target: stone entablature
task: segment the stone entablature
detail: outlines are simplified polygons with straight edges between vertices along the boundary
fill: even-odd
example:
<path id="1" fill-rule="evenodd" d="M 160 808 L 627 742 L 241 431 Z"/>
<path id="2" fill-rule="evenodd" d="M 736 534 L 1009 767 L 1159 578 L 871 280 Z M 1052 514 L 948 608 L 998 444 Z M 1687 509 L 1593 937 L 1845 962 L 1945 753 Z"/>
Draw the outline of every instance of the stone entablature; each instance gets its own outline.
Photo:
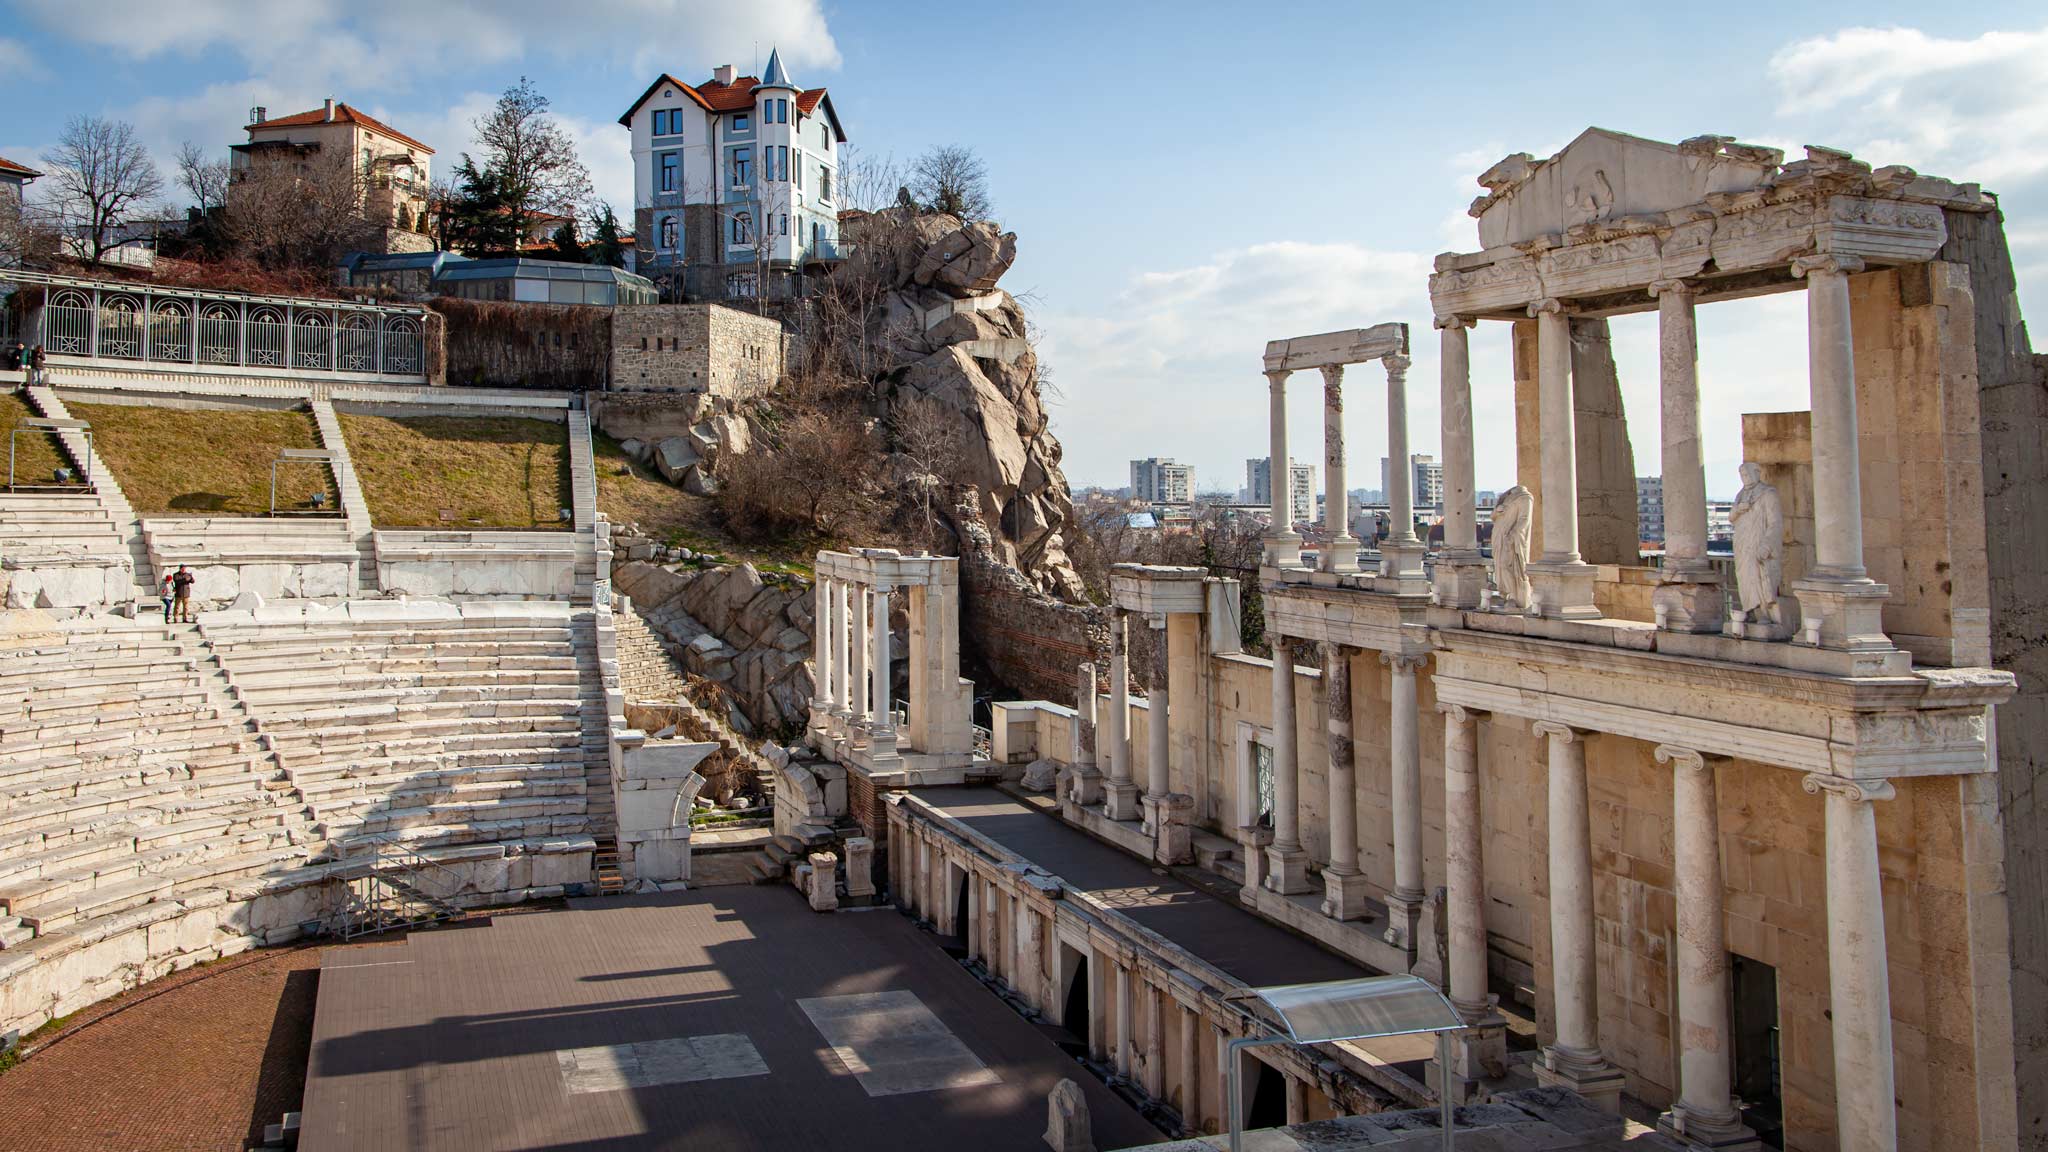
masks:
<path id="1" fill-rule="evenodd" d="M 1791 266 L 1798 257 L 1823 254 L 1857 258 L 1874 267 L 1931 260 L 1947 237 L 1942 210 L 1993 212 L 1997 202 L 1974 184 L 1958 184 L 1897 165 L 1876 169 L 1839 150 L 1809 146 L 1806 158 L 1782 165 L 1779 150 L 1736 144 L 1724 137 L 1698 137 L 1674 146 L 1591 128 L 1556 157 L 1534 162 L 1525 153 L 1507 158 L 1479 178 L 1490 191 L 1472 205 L 1485 249 L 1475 253 L 1439 255 L 1429 285 L 1437 319 L 1521 318 L 1529 305 L 1547 299 L 1571 299 L 1576 315 L 1602 315 L 1652 310 L 1651 286 L 1661 281 L 1696 279 L 1702 301 L 1795 286 Z"/>

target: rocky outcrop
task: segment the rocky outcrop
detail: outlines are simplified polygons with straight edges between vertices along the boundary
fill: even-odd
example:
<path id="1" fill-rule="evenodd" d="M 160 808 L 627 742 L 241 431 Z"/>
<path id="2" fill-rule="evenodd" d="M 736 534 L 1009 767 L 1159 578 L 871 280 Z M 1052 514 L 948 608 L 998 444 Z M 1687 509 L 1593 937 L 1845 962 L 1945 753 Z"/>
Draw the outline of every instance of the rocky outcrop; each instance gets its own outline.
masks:
<path id="1" fill-rule="evenodd" d="M 626 453 L 693 495 L 708 496 L 716 493 L 721 461 L 750 451 L 755 440 L 752 424 L 734 399 L 704 393 L 670 394 L 614 393 L 589 398 L 594 425 L 617 439 Z"/>
<path id="2" fill-rule="evenodd" d="M 987 531 L 988 560 L 1016 570 L 1032 587 L 1062 600 L 1079 600 L 1083 584 L 1068 561 L 1062 536 L 1073 509 L 1040 391 L 1038 366 L 1021 306 L 996 284 L 1015 258 L 1016 238 L 993 225 L 896 207 L 877 214 L 862 231 L 865 242 L 846 274 L 879 290 L 880 305 L 870 310 L 870 338 L 880 350 L 883 425 L 893 430 L 889 474 L 899 492 L 918 493 L 935 486 L 965 493 Z M 973 546 L 956 519 L 949 525 L 961 549 Z"/>
<path id="3" fill-rule="evenodd" d="M 613 567 L 614 589 L 632 600 L 635 611 L 669 646 L 687 671 L 725 685 L 734 694 L 744 715 L 744 724 L 756 730 L 784 732 L 805 723 L 814 689 L 810 664 L 813 592 L 808 582 L 792 577 L 764 577 L 750 564 L 709 568 L 671 568 L 644 561 L 630 561 Z"/>

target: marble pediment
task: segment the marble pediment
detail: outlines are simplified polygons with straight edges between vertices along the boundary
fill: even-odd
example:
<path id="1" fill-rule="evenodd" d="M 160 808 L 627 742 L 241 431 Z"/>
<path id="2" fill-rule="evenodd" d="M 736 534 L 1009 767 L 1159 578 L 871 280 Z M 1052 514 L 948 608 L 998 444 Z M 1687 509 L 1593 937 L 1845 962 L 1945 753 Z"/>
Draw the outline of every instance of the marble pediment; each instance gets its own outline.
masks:
<path id="1" fill-rule="evenodd" d="M 1739 144 L 1726 137 L 1697 137 L 1674 145 L 1591 127 L 1555 156 L 1537 162 L 1523 153 L 1506 158 L 1479 177 L 1488 190 L 1470 209 L 1478 220 L 1482 248 L 1521 244 L 1547 236 L 1561 236 L 1576 227 L 1613 224 L 1632 217 L 1654 217 L 1702 203 L 1712 194 L 1734 194 L 1766 188 L 1778 171 L 1784 155 L 1777 149 Z"/>

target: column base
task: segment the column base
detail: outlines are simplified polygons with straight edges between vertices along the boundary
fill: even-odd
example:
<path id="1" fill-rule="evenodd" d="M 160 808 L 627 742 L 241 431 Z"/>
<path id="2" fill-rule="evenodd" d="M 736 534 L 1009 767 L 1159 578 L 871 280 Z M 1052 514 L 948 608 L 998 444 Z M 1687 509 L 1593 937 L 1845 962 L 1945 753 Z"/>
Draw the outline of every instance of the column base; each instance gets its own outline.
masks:
<path id="1" fill-rule="evenodd" d="M 1882 608 L 1889 594 L 1889 586 L 1869 581 L 1850 582 L 1819 578 L 1794 581 L 1793 590 L 1800 608 L 1800 633 L 1795 642 L 1824 649 L 1855 652 L 1892 650 L 1894 646 L 1882 628 Z"/>
<path id="2" fill-rule="evenodd" d="M 1725 591 L 1714 572 L 1677 571 L 1665 573 L 1664 581 L 1653 590 L 1653 608 L 1658 628 L 1667 631 L 1685 633 L 1713 633 L 1721 630 L 1725 613 Z"/>
<path id="3" fill-rule="evenodd" d="M 1154 862 L 1164 865 L 1173 865 L 1193 862 L 1191 818 L 1194 798 L 1185 794 L 1170 793 L 1156 798 L 1148 798 L 1147 803 L 1153 823 L 1154 849 Z"/>
<path id="4" fill-rule="evenodd" d="M 1264 539 L 1264 561 L 1267 566 L 1278 567 L 1299 567 L 1301 562 L 1301 536 L 1290 531 L 1268 535 Z"/>
<path id="5" fill-rule="evenodd" d="M 1536 561 L 1526 566 L 1531 592 L 1530 614 L 1547 619 L 1579 620 L 1600 618 L 1601 614 L 1594 604 L 1594 586 L 1597 568 L 1576 559 L 1569 561 Z"/>
<path id="6" fill-rule="evenodd" d="M 1321 547 L 1318 563 L 1318 570 L 1326 572 L 1346 573 L 1359 571 L 1358 557 L 1360 549 L 1359 541 L 1355 537 L 1347 536 L 1327 542 Z"/>
<path id="7" fill-rule="evenodd" d="M 1266 849 L 1268 873 L 1265 878 L 1267 890 L 1283 895 L 1305 894 L 1311 890 L 1307 873 L 1308 857 L 1305 851 L 1298 847 L 1284 849 L 1276 846 Z"/>
<path id="8" fill-rule="evenodd" d="M 1072 796 L 1072 801 L 1082 806 L 1092 806 L 1102 802 L 1103 778 L 1093 765 L 1079 765 L 1069 769 L 1067 796 Z"/>
<path id="9" fill-rule="evenodd" d="M 1503 1079 L 1507 1071 L 1506 1048 L 1506 1021 L 1493 1007 L 1490 1001 L 1479 1014 L 1465 1014 L 1469 1023 L 1467 1031 L 1451 1035 L 1448 1046 L 1451 1063 L 1449 1079 L 1454 1101 L 1461 1103 L 1475 1102 L 1484 1092 L 1483 1081 Z M 1445 1078 L 1441 1064 L 1434 1057 L 1425 1065 L 1426 1081 L 1431 1090 L 1439 1090 Z"/>
<path id="10" fill-rule="evenodd" d="M 1112 821 L 1132 821 L 1140 818 L 1139 800 L 1140 792 L 1136 783 L 1112 781 L 1103 786 L 1105 816 Z"/>
<path id="11" fill-rule="evenodd" d="M 1659 1115 L 1656 1126 L 1659 1131 L 1679 1141 L 1689 1148 L 1714 1150 L 1721 1152 L 1758 1152 L 1763 1146 L 1753 1131 L 1741 1124 L 1739 1118 L 1732 1121 L 1711 1120 L 1687 1112 L 1682 1105 L 1676 1105 Z"/>
<path id="12" fill-rule="evenodd" d="M 1272 839 L 1272 830 L 1262 825 L 1240 826 L 1236 831 L 1244 868 L 1244 878 L 1240 893 L 1240 901 L 1247 906 L 1256 906 L 1258 892 L 1262 890 L 1267 880 L 1267 851 Z"/>
<path id="13" fill-rule="evenodd" d="M 1438 604 L 1444 608 L 1475 609 L 1481 607 L 1487 582 L 1487 570 L 1483 562 L 1475 558 L 1440 559 L 1433 569 L 1432 576 Z"/>
<path id="14" fill-rule="evenodd" d="M 1621 1096 L 1625 1083 L 1625 1076 L 1596 1052 L 1589 1057 L 1581 1057 L 1564 1051 L 1554 1045 L 1543 1048 L 1540 1061 L 1532 1066 L 1539 1085 L 1546 1087 L 1564 1087 L 1576 1093 L 1604 1111 L 1619 1113 Z"/>
<path id="15" fill-rule="evenodd" d="M 1369 915 L 1368 897 L 1369 886 L 1363 874 L 1354 869 L 1341 873 L 1332 868 L 1325 868 L 1322 873 L 1325 893 L 1321 908 L 1323 915 L 1335 920 L 1346 921 L 1364 919 Z"/>
<path id="16" fill-rule="evenodd" d="M 1413 955 L 1417 948 L 1417 928 L 1426 898 L 1420 894 L 1409 895 L 1398 893 L 1391 893 L 1384 899 L 1389 923 L 1382 937 L 1386 942 Z"/>
<path id="17" fill-rule="evenodd" d="M 1382 544 L 1379 550 L 1381 556 L 1379 575 L 1381 579 L 1394 581 L 1396 585 L 1394 591 L 1400 594 L 1414 594 L 1427 593 L 1430 589 L 1429 578 L 1424 565 L 1427 546 L 1418 541 L 1397 543 L 1390 540 Z"/>

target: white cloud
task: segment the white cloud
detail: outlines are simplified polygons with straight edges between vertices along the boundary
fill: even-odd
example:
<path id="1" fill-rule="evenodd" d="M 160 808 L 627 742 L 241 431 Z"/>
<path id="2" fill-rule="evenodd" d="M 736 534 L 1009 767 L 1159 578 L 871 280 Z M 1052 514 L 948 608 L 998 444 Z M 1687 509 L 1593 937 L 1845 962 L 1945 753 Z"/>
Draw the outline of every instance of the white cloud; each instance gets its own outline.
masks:
<path id="1" fill-rule="evenodd" d="M 1809 142 L 1848 147 L 1873 164 L 1899 163 L 2004 190 L 2048 172 L 2048 27 L 2032 31 L 1992 31 L 1968 40 L 1932 36 L 1914 28 L 1856 28 L 1792 43 L 1773 55 L 1767 68 L 1780 93 L 1779 113 L 1804 127 L 1825 128 L 1838 136 Z"/>
<path id="2" fill-rule="evenodd" d="M 0 36 L 0 82 L 15 82 L 47 76 L 48 72 L 35 58 L 32 52 L 20 41 Z"/>
<path id="3" fill-rule="evenodd" d="M 310 0 L 213 0 L 181 4 L 169 14 L 158 0 L 100 0 L 90 21 L 79 19 L 74 0 L 20 0 L 22 9 L 53 33 L 137 58 L 225 49 L 243 58 L 253 76 L 305 87 L 366 91 L 405 87 L 428 75 L 444 73 L 452 59 L 485 66 L 516 61 L 530 53 L 577 59 L 608 59 L 630 64 L 637 73 L 664 69 L 701 70 L 723 61 L 746 65 L 776 46 L 800 81 L 806 70 L 835 70 L 841 61 L 818 0 L 750 0 L 742 5 L 701 0 L 615 0 L 568 10 L 552 0 L 359 0 L 343 9 Z"/>

